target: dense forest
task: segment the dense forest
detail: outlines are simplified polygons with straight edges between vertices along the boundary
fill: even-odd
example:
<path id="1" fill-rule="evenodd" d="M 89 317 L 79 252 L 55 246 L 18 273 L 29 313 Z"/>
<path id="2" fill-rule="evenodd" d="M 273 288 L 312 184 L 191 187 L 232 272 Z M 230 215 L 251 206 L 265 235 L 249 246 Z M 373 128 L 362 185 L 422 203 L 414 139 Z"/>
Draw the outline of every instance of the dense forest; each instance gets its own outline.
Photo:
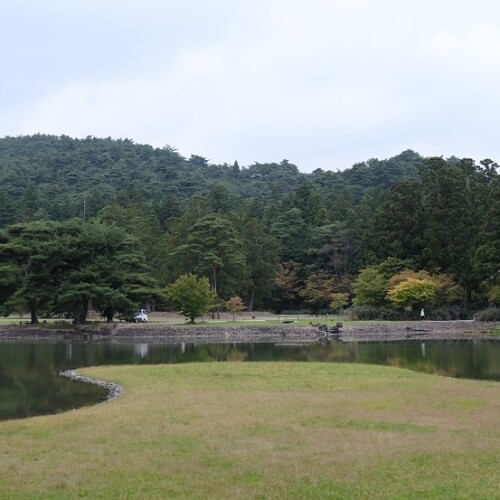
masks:
<path id="1" fill-rule="evenodd" d="M 49 313 L 68 311 L 85 319 L 85 308 L 91 305 L 109 318 L 116 313 L 145 303 L 165 307 L 160 291 L 186 273 L 208 278 L 221 303 L 239 295 L 250 310 L 327 312 L 349 308 L 356 317 L 411 317 L 423 306 L 431 317 L 464 317 L 477 310 L 500 303 L 500 179 L 497 164 L 488 158 L 477 164 L 471 159 L 423 157 L 411 149 L 387 160 L 370 159 L 339 172 L 316 170 L 306 175 L 289 161 L 241 166 L 234 164 L 214 165 L 202 156 L 181 157 L 172 147 L 156 148 L 126 140 L 88 138 L 80 140 L 62 136 L 39 135 L 0 139 L 0 298 L 5 315 L 14 310 L 30 310 L 35 321 L 39 311 Z"/>

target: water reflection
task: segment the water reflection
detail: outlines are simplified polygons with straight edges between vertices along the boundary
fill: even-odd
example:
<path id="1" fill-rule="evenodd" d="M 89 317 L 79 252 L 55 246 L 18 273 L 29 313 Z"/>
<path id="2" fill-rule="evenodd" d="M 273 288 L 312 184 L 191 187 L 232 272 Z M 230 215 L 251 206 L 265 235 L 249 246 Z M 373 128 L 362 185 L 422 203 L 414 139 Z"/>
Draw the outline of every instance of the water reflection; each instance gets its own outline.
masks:
<path id="1" fill-rule="evenodd" d="M 105 398 L 106 392 L 100 387 L 70 381 L 56 375 L 59 371 L 81 367 L 108 364 L 176 363 L 195 362 L 256 361 L 293 361 L 352 362 L 389 365 L 424 372 L 459 377 L 500 380 L 500 343 L 475 342 L 425 342 L 363 343 L 320 345 L 227 344 L 209 344 L 205 345 L 183 344 L 174 345 L 138 343 L 134 344 L 102 343 L 81 343 L 24 344 L 0 344 L 0 419 L 15 418 L 40 414 L 54 413 L 67 409 L 94 403 Z"/>
<path id="2" fill-rule="evenodd" d="M 149 345 L 146 343 L 141 343 L 139 344 L 135 344 L 134 347 L 134 352 L 139 355 L 142 359 L 146 358 L 148 353 L 148 349 Z"/>

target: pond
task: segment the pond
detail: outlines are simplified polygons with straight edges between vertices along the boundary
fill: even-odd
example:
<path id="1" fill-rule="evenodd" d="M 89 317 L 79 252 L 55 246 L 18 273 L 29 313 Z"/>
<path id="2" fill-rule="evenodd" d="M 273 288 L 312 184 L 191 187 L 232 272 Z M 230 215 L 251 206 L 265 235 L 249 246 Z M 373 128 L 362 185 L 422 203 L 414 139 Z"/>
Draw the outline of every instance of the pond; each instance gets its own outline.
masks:
<path id="1" fill-rule="evenodd" d="M 481 379 L 500 380 L 500 342 L 437 342 L 342 343 L 327 345 L 237 344 L 132 344 L 104 342 L 100 343 L 0 343 L 0 420 L 55 413 L 103 401 L 107 395 L 107 390 L 95 385 L 72 381 L 58 375 L 59 371 L 88 366 L 116 364 L 125 364 L 244 361 L 351 362 L 388 365 L 428 373 L 448 376 Z"/>

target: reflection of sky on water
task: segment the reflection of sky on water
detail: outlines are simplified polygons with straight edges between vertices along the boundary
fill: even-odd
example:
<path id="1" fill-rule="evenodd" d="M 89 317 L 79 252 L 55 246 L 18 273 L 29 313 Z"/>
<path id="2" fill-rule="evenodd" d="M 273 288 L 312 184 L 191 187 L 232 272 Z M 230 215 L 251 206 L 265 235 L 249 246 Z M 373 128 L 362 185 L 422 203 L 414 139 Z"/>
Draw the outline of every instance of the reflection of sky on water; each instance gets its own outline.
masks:
<path id="1" fill-rule="evenodd" d="M 148 349 L 149 345 L 146 343 L 142 343 L 138 344 L 134 344 L 134 352 L 140 356 L 142 358 L 146 358 L 148 353 Z"/>

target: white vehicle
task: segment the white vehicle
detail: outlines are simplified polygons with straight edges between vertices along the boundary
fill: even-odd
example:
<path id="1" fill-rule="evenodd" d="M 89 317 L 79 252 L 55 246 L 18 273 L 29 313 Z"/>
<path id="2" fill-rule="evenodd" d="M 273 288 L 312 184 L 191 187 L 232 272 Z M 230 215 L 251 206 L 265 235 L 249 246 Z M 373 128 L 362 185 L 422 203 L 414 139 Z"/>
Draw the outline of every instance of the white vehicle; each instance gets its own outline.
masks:
<path id="1" fill-rule="evenodd" d="M 142 309 L 138 311 L 137 311 L 134 316 L 134 322 L 139 322 L 144 323 L 148 322 L 148 315 L 146 310 Z"/>

